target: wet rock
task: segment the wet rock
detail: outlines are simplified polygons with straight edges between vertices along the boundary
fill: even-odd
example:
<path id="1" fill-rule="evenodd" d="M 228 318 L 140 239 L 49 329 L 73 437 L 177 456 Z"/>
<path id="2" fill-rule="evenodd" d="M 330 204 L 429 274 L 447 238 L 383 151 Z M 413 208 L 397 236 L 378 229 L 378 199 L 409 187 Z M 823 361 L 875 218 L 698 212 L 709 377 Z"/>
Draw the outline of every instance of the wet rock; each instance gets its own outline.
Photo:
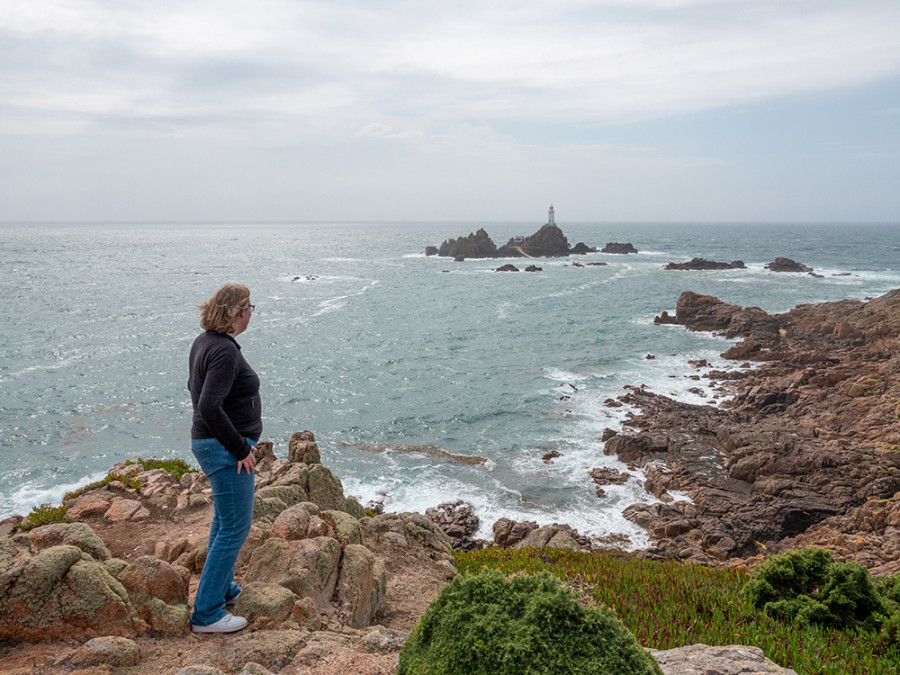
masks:
<path id="1" fill-rule="evenodd" d="M 589 473 L 592 480 L 599 485 L 623 485 L 632 475 L 613 468 L 602 467 L 592 469 Z"/>
<path id="2" fill-rule="evenodd" d="M 460 501 L 450 503 L 444 503 L 426 510 L 426 515 L 434 523 L 449 537 L 453 550 L 472 550 L 478 547 L 472 538 L 478 529 L 480 522 L 479 518 L 475 515 L 473 505 Z"/>

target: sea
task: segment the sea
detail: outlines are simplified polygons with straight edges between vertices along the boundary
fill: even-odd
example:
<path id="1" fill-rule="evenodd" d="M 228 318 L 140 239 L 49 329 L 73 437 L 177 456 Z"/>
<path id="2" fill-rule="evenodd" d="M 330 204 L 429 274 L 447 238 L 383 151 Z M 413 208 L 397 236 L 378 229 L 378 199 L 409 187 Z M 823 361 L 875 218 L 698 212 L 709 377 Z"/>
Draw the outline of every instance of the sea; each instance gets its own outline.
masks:
<path id="1" fill-rule="evenodd" d="M 346 494 L 393 511 L 419 511 L 459 499 L 472 505 L 481 522 L 478 536 L 491 539 L 491 526 L 498 518 L 568 524 L 591 537 L 632 549 L 648 545 L 646 533 L 621 515 L 630 503 L 657 501 L 643 489 L 643 474 L 603 454 L 602 432 L 622 429 L 630 410 L 608 404 L 634 385 L 695 405 L 722 405 L 728 398 L 703 374 L 744 365 L 719 357 L 732 343 L 719 336 L 653 323 L 662 310 L 672 313 L 683 290 L 713 295 L 729 303 L 783 313 L 799 304 L 876 297 L 900 286 L 900 224 L 558 223 L 572 245 L 580 241 L 600 249 L 608 242 L 632 243 L 639 252 L 527 260 L 470 259 L 460 262 L 425 254 L 425 249 L 484 227 L 497 244 L 536 232 L 542 222 L 529 222 L 150 224 L 0 224 L 0 344 L 0 519 L 60 501 L 66 493 L 105 476 L 114 463 L 139 458 L 179 458 L 195 464 L 190 451 L 191 406 L 186 386 L 189 348 L 200 330 L 197 306 L 225 282 L 246 283 L 256 308 L 247 331 L 238 338 L 245 356 L 261 377 L 264 434 L 281 458 L 294 431 L 313 431 L 325 465 L 341 479 Z M 743 259 L 747 269 L 672 271 L 663 267 L 697 257 L 726 262 Z M 600 497 L 589 474 L 596 467 L 612 467 L 632 474 L 624 485 L 605 486 Z M 780 255 L 809 266 L 816 275 L 772 272 L 764 266 Z M 494 271 L 510 261 L 522 272 Z"/>

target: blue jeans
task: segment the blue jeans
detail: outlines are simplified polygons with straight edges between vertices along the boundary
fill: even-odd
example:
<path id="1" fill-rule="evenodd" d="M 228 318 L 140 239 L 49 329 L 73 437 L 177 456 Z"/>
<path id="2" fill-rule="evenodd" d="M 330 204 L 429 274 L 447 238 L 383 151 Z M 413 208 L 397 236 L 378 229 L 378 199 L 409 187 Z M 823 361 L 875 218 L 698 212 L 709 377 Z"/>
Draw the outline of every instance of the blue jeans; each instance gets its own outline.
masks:
<path id="1" fill-rule="evenodd" d="M 252 521 L 254 500 L 255 474 L 244 471 L 237 473 L 237 460 L 215 439 L 194 439 L 191 444 L 192 452 L 209 480 L 212 491 L 214 511 L 209 535 L 207 555 L 195 597 L 192 624 L 204 626 L 214 623 L 226 615 L 225 602 L 240 593 L 240 586 L 234 582 L 234 568 L 236 559 L 249 532 Z M 255 447 L 256 441 L 246 439 Z"/>

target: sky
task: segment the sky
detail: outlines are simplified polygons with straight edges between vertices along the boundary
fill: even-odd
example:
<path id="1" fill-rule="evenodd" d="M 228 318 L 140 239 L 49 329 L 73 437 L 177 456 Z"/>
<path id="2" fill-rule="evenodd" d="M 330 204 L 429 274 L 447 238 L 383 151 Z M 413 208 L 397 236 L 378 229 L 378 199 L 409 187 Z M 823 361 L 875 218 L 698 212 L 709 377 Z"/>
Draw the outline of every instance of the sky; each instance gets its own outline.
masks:
<path id="1" fill-rule="evenodd" d="M 900 222 L 900 2 L 893 0 L 321 0 L 0 0 L 0 221 L 308 222 L 313 221 L 543 221 L 554 203 L 558 222 Z"/>

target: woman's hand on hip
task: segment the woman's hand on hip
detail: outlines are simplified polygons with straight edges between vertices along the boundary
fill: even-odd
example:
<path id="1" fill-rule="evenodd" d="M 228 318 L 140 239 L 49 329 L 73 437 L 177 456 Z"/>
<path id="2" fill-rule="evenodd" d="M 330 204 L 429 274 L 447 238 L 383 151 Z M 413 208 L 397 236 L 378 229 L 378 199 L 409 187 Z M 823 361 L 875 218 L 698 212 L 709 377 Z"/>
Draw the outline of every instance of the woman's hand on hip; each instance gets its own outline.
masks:
<path id="1" fill-rule="evenodd" d="M 243 460 L 239 460 L 237 466 L 237 473 L 240 474 L 243 467 L 248 474 L 253 473 L 256 463 L 255 451 L 256 447 L 251 445 L 251 451 Z"/>

